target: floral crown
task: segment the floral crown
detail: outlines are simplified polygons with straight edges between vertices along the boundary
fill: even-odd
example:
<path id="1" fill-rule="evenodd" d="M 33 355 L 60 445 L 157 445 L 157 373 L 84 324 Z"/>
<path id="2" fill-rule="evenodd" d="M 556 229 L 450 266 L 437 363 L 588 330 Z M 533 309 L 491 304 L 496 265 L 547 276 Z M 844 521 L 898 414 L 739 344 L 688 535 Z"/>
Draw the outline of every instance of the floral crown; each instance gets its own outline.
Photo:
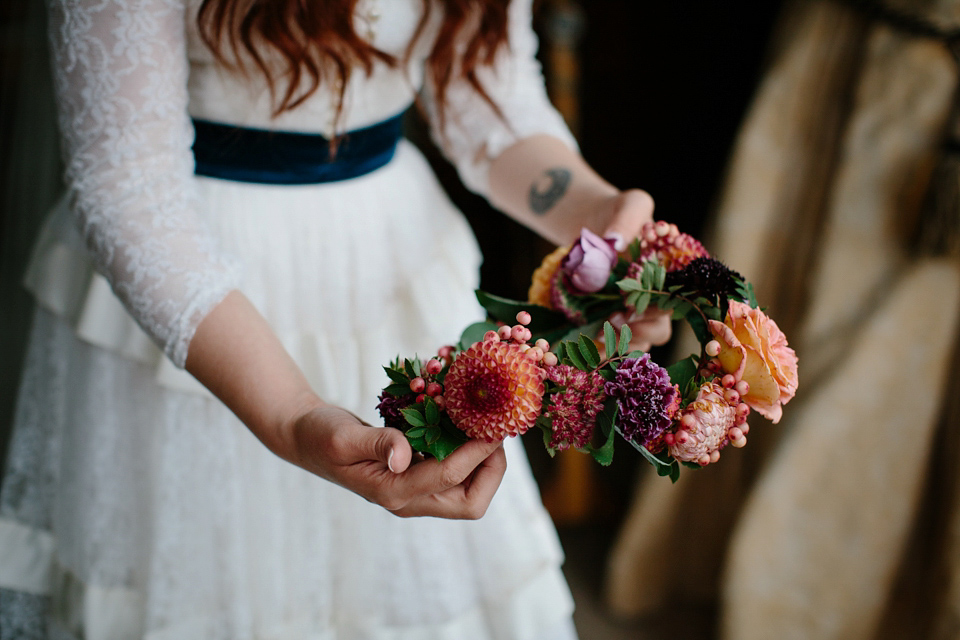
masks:
<path id="1" fill-rule="evenodd" d="M 492 442 L 540 427 L 549 453 L 572 448 L 591 455 L 604 466 L 612 462 L 615 433 L 627 440 L 664 476 L 677 480 L 681 464 L 698 468 L 717 461 L 724 446 L 744 447 L 752 410 L 777 423 L 798 385 L 797 358 L 774 321 L 758 308 L 752 284 L 711 256 L 699 241 L 664 221 L 646 224 L 624 254 L 617 254 L 614 238 L 602 238 L 585 229 L 573 246 L 557 248 L 534 273 L 526 303 L 476 291 L 479 300 L 494 321 L 469 325 L 457 346 L 444 346 L 429 361 L 399 358 L 384 368 L 392 383 L 383 390 L 378 408 L 386 426 L 402 430 L 414 449 L 442 460 L 470 437 Z M 702 350 L 664 368 L 641 351 L 630 350 L 631 330 L 627 323 L 615 328 L 608 320 L 615 313 L 632 319 L 655 307 L 689 323 Z"/>

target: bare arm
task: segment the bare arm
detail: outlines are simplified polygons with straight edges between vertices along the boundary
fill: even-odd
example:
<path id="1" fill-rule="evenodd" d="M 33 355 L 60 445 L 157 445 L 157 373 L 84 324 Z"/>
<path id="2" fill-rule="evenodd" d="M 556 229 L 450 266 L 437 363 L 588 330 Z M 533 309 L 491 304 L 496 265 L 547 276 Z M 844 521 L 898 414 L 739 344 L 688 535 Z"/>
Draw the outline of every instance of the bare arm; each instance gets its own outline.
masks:
<path id="1" fill-rule="evenodd" d="M 325 403 L 317 396 L 261 315 L 239 291 L 233 291 L 202 320 L 191 342 L 185 368 L 224 402 L 269 449 L 285 460 L 340 485 L 402 516 L 429 515 L 448 518 L 477 518 L 482 516 L 500 483 L 507 464 L 501 445 L 472 441 L 441 462 L 430 460 L 411 465 L 413 452 L 402 433 L 394 429 L 372 429 L 349 412 Z"/>

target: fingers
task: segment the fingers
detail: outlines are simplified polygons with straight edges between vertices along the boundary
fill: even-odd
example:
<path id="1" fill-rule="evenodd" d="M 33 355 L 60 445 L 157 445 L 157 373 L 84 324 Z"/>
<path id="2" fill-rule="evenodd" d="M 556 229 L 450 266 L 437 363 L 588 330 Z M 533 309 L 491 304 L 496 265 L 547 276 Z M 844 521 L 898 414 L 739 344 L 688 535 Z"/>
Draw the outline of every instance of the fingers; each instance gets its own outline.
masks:
<path id="1" fill-rule="evenodd" d="M 419 496 L 441 492 L 461 484 L 485 461 L 502 446 L 502 442 L 488 443 L 477 440 L 470 440 L 442 461 L 431 459 L 415 465 L 403 474 L 402 483 L 409 499 Z M 399 477 L 397 484 L 401 484 Z"/>
<path id="2" fill-rule="evenodd" d="M 398 474 L 403 472 L 409 467 L 412 460 L 413 451 L 403 433 L 397 429 L 389 428 L 371 428 L 367 427 L 357 433 L 356 437 L 353 441 L 354 449 L 347 454 L 353 459 L 364 460 L 376 460 L 386 465 L 389 470 Z"/>
<path id="3" fill-rule="evenodd" d="M 647 351 L 651 345 L 658 346 L 667 343 L 672 335 L 672 328 L 671 317 L 669 313 L 654 309 L 656 310 L 647 310 L 638 320 L 632 320 L 628 323 L 633 334 L 631 342 L 631 347 Z"/>
<path id="4" fill-rule="evenodd" d="M 653 220 L 654 204 L 653 198 L 647 192 L 637 189 L 623 191 L 618 197 L 614 213 L 602 235 L 607 236 L 617 234 L 623 239 L 625 244 L 629 242 L 640 233 L 642 225 Z M 624 250 L 625 246 L 618 249 Z"/>
<path id="5" fill-rule="evenodd" d="M 392 511 L 400 517 L 431 516 L 452 519 L 479 519 L 484 515 L 501 483 L 507 467 L 506 456 L 501 444 L 486 458 L 461 482 L 456 485 L 437 493 L 416 497 L 402 508 Z"/>

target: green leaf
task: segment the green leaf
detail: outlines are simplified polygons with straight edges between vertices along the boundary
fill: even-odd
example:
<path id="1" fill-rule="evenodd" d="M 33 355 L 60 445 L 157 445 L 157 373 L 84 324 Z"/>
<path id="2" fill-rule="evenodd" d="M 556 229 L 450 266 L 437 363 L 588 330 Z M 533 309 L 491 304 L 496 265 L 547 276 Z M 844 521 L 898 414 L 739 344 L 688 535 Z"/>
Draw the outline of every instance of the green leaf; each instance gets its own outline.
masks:
<path id="1" fill-rule="evenodd" d="M 612 463 L 614 452 L 614 424 L 619 407 L 617 401 L 612 399 L 605 403 L 604 409 L 598 417 L 597 425 L 599 433 L 599 443 L 590 443 L 585 449 L 593 458 L 597 462 L 603 466 L 608 466 Z M 595 439 L 597 435 L 595 432 Z"/>
<path id="2" fill-rule="evenodd" d="M 626 291 L 641 291 L 643 288 L 638 280 L 631 278 L 626 278 L 615 283 L 621 290 Z"/>
<path id="3" fill-rule="evenodd" d="M 686 317 L 687 321 L 701 345 L 704 345 L 712 339 L 712 335 L 708 330 L 706 322 L 699 313 L 689 313 Z"/>
<path id="4" fill-rule="evenodd" d="M 693 305 L 689 302 L 685 300 L 682 300 L 674 307 L 672 317 L 673 320 L 677 320 L 686 317 L 689 312 L 693 310 Z"/>
<path id="5" fill-rule="evenodd" d="M 641 254 L 641 238 L 634 238 L 628 247 L 628 252 L 631 257 L 633 262 L 636 262 L 639 258 Z"/>
<path id="6" fill-rule="evenodd" d="M 558 342 L 555 347 L 552 348 L 553 353 L 557 356 L 558 360 L 562 360 L 566 354 L 566 348 L 564 342 Z"/>
<path id="7" fill-rule="evenodd" d="M 478 300 L 492 318 L 512 325 L 516 323 L 516 314 L 520 311 L 528 311 L 531 316 L 531 322 L 526 326 L 534 334 L 547 332 L 569 323 L 565 315 L 560 312 L 527 302 L 512 300 L 487 293 L 476 289 L 476 296 Z"/>
<path id="8" fill-rule="evenodd" d="M 395 396 L 400 396 L 412 393 L 409 386 L 409 382 L 404 384 L 391 384 L 384 388 L 384 391 L 389 394 Z"/>
<path id="9" fill-rule="evenodd" d="M 487 331 L 492 330 L 497 331 L 497 325 L 490 322 L 478 322 L 472 324 L 465 328 L 461 335 L 458 346 L 459 350 L 466 350 L 475 343 L 482 341 L 483 337 Z"/>
<path id="10" fill-rule="evenodd" d="M 630 325 L 625 324 L 620 327 L 620 332 L 618 348 L 618 355 L 625 355 L 629 349 L 629 344 L 632 338 L 632 331 L 629 326 Z"/>
<path id="11" fill-rule="evenodd" d="M 666 368 L 672 384 L 677 384 L 681 391 L 685 389 L 690 380 L 697 374 L 698 366 L 694 356 L 689 356 L 673 364 Z"/>
<path id="12" fill-rule="evenodd" d="M 424 436 L 427 445 L 432 445 L 436 443 L 442 436 L 442 432 L 438 425 L 437 426 L 426 429 Z"/>
<path id="13" fill-rule="evenodd" d="M 658 265 L 657 282 L 657 290 L 663 290 L 667 273 L 666 267 L 663 264 Z"/>
<path id="14" fill-rule="evenodd" d="M 566 343 L 565 351 L 567 359 L 569 359 L 574 366 L 581 370 L 587 371 L 593 367 L 589 367 L 582 356 L 577 344 L 571 341 Z"/>
<path id="15" fill-rule="evenodd" d="M 651 293 L 645 292 L 639 295 L 634 305 L 635 313 L 639 315 L 645 311 L 649 305 L 651 300 Z"/>
<path id="16" fill-rule="evenodd" d="M 616 355 L 616 334 L 610 322 L 605 321 L 603 327 L 604 335 L 605 357 L 608 360 Z"/>
<path id="17" fill-rule="evenodd" d="M 388 367 L 383 367 L 388 376 L 392 382 L 399 384 L 409 384 L 410 378 L 401 371 Z"/>
<path id="18" fill-rule="evenodd" d="M 428 429 L 423 426 L 420 426 L 409 429 L 406 433 L 408 439 L 414 439 L 423 437 L 426 433 Z"/>
<path id="19" fill-rule="evenodd" d="M 406 408 L 400 411 L 408 423 L 414 427 L 424 427 L 427 423 L 422 413 L 416 409 Z"/>
<path id="20" fill-rule="evenodd" d="M 598 350 L 593 340 L 589 338 L 585 335 L 581 334 L 579 338 L 579 349 L 583 357 L 585 362 L 589 365 L 590 369 L 595 369 L 601 361 Z"/>
<path id="21" fill-rule="evenodd" d="M 404 359 L 404 370 L 410 379 L 416 378 L 420 375 L 419 371 L 419 367 L 415 367 L 414 362 L 408 359 Z"/>
<path id="22" fill-rule="evenodd" d="M 436 404 L 432 399 L 428 398 L 425 402 L 425 415 L 426 423 L 430 425 L 438 425 L 440 416 L 438 408 Z"/>

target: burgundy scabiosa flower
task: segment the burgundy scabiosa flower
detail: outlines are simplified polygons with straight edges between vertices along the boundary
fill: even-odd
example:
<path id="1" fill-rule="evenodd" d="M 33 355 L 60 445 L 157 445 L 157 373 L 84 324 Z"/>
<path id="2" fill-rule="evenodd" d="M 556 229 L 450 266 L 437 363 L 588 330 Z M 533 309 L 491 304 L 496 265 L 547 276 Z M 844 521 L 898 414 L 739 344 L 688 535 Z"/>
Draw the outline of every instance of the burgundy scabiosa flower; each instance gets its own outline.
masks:
<path id="1" fill-rule="evenodd" d="M 702 296 L 712 301 L 720 297 L 726 297 L 737 294 L 737 281 L 743 279 L 739 273 L 730 269 L 720 261 L 709 257 L 698 257 L 681 269 L 667 273 L 665 280 L 665 287 L 682 286 L 681 292 L 687 292 L 695 296 Z"/>
<path id="2" fill-rule="evenodd" d="M 596 371 L 586 372 L 572 366 L 562 364 L 547 368 L 547 378 L 562 388 L 551 396 L 548 414 L 551 419 L 553 433 L 550 444 L 553 449 L 564 450 L 571 447 L 582 448 L 589 444 L 596 426 L 597 417 L 603 409 L 605 396 L 603 379 Z"/>
<path id="3" fill-rule="evenodd" d="M 400 410 L 413 405 L 416 397 L 412 394 L 407 394 L 399 396 L 394 396 L 384 391 L 379 397 L 380 401 L 376 407 L 386 426 L 406 431 L 410 425 L 406 421 Z"/>
<path id="4" fill-rule="evenodd" d="M 540 413 L 544 391 L 544 371 L 533 358 L 527 356 L 520 345 L 501 341 L 495 336 L 474 344 L 455 358 L 444 379 L 444 397 L 446 410 L 454 424 L 472 438 L 493 442 L 525 433 L 535 422 Z"/>
<path id="5" fill-rule="evenodd" d="M 679 392 L 676 386 L 672 384 L 666 369 L 652 361 L 647 353 L 638 358 L 628 358 L 623 361 L 617 370 L 613 380 L 606 382 L 605 390 L 608 395 L 617 398 L 619 409 L 618 425 L 625 438 L 648 449 L 652 446 L 658 449 L 662 447 L 662 436 L 671 425 L 673 417 L 679 405 Z"/>

